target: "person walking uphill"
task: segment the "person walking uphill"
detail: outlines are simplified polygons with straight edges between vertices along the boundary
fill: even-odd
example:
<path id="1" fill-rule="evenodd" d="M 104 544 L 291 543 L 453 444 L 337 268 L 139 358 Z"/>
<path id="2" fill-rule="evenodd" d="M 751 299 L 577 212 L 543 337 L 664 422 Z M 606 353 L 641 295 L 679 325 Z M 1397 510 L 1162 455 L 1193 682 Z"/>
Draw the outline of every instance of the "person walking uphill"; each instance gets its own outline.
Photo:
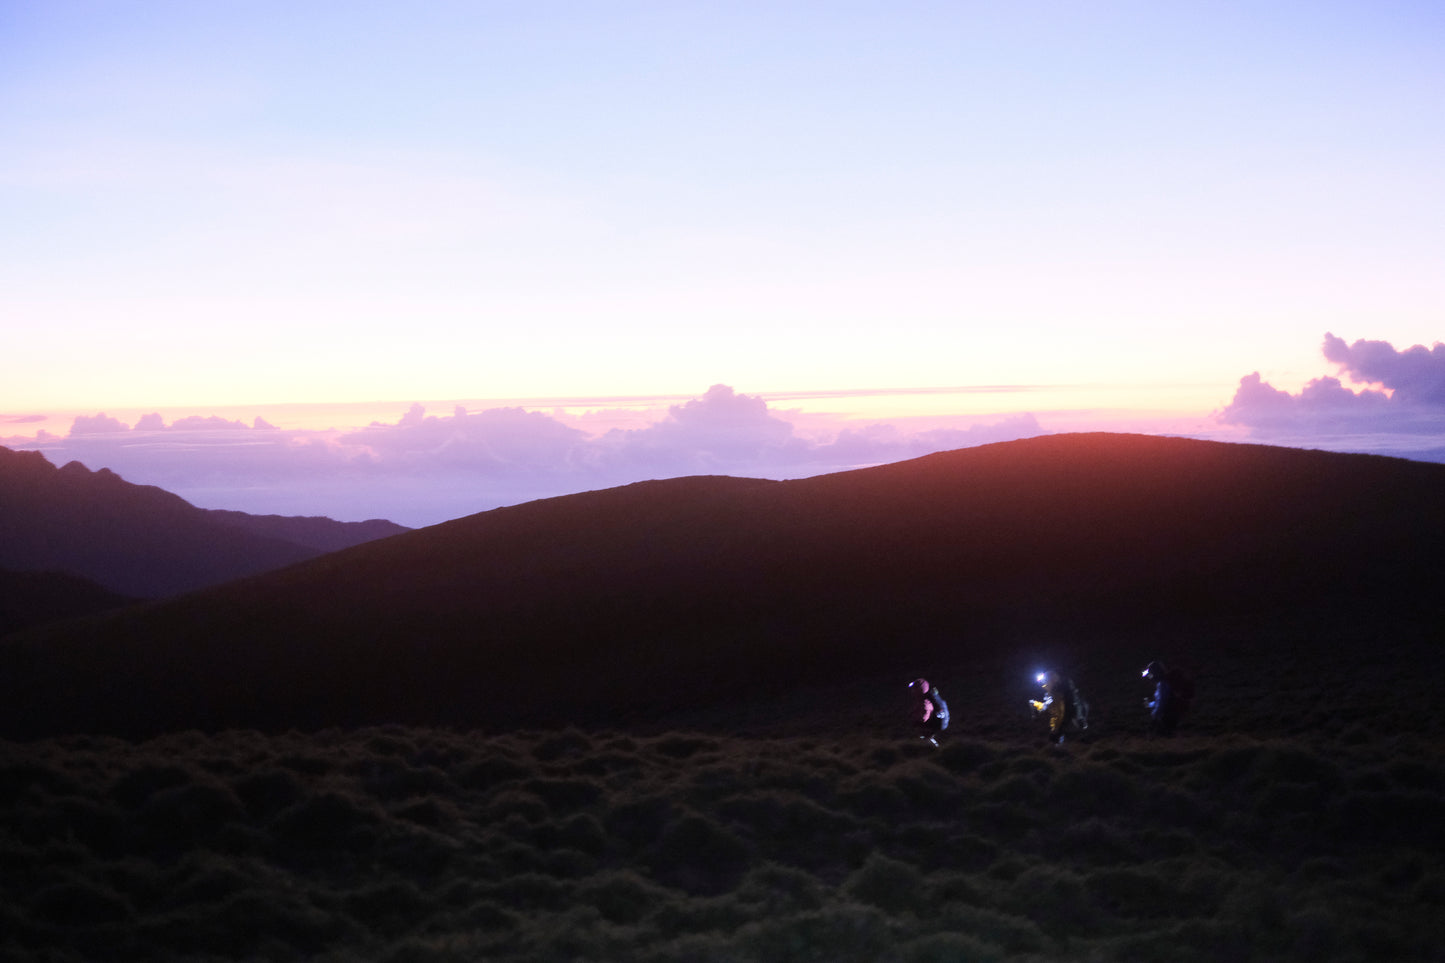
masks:
<path id="1" fill-rule="evenodd" d="M 936 687 L 931 685 L 926 679 L 918 678 L 908 684 L 909 689 L 918 696 L 912 711 L 912 720 L 919 733 L 919 738 L 925 740 L 935 747 L 939 747 L 938 736 L 949 724 L 949 712 L 947 704 Z"/>
<path id="2" fill-rule="evenodd" d="M 1065 741 L 1067 731 L 1071 729 L 1081 731 L 1088 728 L 1088 707 L 1071 680 L 1053 671 L 1048 671 L 1039 674 L 1036 678 L 1043 688 L 1046 697 L 1042 700 L 1030 700 L 1030 704 L 1036 711 L 1047 712 L 1050 741 L 1058 745 Z"/>
<path id="3" fill-rule="evenodd" d="M 1143 670 L 1143 678 L 1156 684 L 1152 699 L 1145 699 L 1145 706 L 1149 711 L 1149 729 L 1151 733 L 1167 736 L 1172 735 L 1189 706 L 1193 696 L 1193 683 L 1185 674 L 1171 669 L 1158 661 L 1153 661 Z"/>

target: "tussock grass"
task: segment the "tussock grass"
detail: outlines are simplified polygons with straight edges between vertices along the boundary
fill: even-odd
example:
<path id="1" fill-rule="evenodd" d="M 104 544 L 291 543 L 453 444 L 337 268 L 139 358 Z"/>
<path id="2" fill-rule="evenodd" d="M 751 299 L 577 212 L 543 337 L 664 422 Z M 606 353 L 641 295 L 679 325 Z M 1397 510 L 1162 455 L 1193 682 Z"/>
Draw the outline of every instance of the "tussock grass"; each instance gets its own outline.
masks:
<path id="1" fill-rule="evenodd" d="M 492 735 L 394 727 L 308 734 L 190 733 L 137 743 L 79 737 L 0 745 L 0 959 L 9 960 L 756 960 L 1300 960 L 1429 959 L 1436 949 L 1432 920 L 1445 892 L 1445 764 L 1428 738 L 1390 733 L 1340 743 L 1307 737 L 1185 736 L 1163 742 L 1123 735 L 1062 751 L 1039 742 L 961 737 L 936 750 L 915 741 L 845 733 L 798 738 L 566 731 Z"/>

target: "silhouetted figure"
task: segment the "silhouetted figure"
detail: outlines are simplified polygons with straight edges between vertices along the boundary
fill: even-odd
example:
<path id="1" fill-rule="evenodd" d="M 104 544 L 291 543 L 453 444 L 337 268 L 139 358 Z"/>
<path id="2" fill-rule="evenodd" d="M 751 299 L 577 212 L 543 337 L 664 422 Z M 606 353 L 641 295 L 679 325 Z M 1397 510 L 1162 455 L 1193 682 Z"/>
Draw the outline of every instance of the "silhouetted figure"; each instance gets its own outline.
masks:
<path id="1" fill-rule="evenodd" d="M 1193 693 L 1192 683 L 1179 671 L 1170 669 L 1163 663 L 1157 660 L 1150 663 L 1143 672 L 1143 678 L 1156 684 L 1153 697 L 1144 701 L 1150 715 L 1149 730 L 1153 733 L 1166 736 L 1172 735 L 1189 706 Z"/>
<path id="2" fill-rule="evenodd" d="M 949 725 L 949 710 L 947 704 L 935 686 L 931 686 L 926 679 L 918 678 L 908 684 L 909 689 L 918 696 L 912 710 L 912 720 L 919 733 L 919 738 L 925 740 L 935 747 L 939 747 L 938 736 Z"/>
<path id="3" fill-rule="evenodd" d="M 1081 732 L 1088 727 L 1088 708 L 1071 679 L 1052 671 L 1047 671 L 1037 675 L 1037 681 L 1042 685 L 1045 695 L 1043 700 L 1030 700 L 1030 704 L 1038 711 L 1047 713 L 1050 741 L 1056 744 L 1064 742 L 1068 732 Z"/>

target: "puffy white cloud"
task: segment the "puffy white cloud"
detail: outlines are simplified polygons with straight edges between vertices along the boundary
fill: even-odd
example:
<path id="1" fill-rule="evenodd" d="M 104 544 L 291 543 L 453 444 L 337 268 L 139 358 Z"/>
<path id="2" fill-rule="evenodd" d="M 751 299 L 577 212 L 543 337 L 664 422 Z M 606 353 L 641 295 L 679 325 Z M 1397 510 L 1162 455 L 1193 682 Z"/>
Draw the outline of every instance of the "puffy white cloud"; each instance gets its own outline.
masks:
<path id="1" fill-rule="evenodd" d="M 248 426 L 243 422 L 238 420 L 229 420 L 216 416 L 203 417 L 199 416 L 188 416 L 172 423 L 169 430 L 176 431 L 246 430 Z"/>
<path id="2" fill-rule="evenodd" d="M 1437 341 L 1430 350 L 1417 344 L 1400 352 L 1387 342 L 1359 340 L 1347 345 L 1343 339 L 1327 333 L 1322 347 L 1326 359 L 1338 365 L 1355 382 L 1381 385 L 1390 391 L 1392 400 L 1402 405 L 1445 406 L 1445 345 Z"/>
<path id="3" fill-rule="evenodd" d="M 427 416 L 422 405 L 416 404 L 393 425 L 375 422 L 363 429 L 340 436 L 340 444 L 364 447 L 381 465 L 415 467 L 426 465 L 483 469 L 528 468 L 566 468 L 576 461 L 576 449 L 586 441 L 586 433 L 565 425 L 546 414 L 515 407 L 494 408 L 471 414 L 458 405 L 450 416 Z"/>
<path id="4" fill-rule="evenodd" d="M 1263 430 L 1283 428 L 1298 429 L 1312 426 L 1318 428 L 1336 428 L 1368 418 L 1389 417 L 1391 399 L 1384 392 L 1366 388 L 1357 392 L 1345 387 L 1337 377 L 1322 377 L 1310 380 L 1297 395 L 1275 388 L 1255 372 L 1242 378 L 1233 398 L 1220 415 L 1226 423 L 1244 425 Z"/>
<path id="5" fill-rule="evenodd" d="M 1220 414 L 1221 421 L 1251 427 L 1264 437 L 1280 430 L 1330 432 L 1371 430 L 1415 434 L 1445 433 L 1445 346 L 1437 342 L 1433 350 L 1417 345 L 1400 352 L 1384 341 L 1357 341 L 1350 345 L 1332 334 L 1326 334 L 1322 353 L 1356 383 L 1365 385 L 1358 390 L 1349 389 L 1338 377 L 1324 376 L 1311 380 L 1295 395 L 1272 386 L 1256 372 L 1242 378 L 1233 399 Z"/>
<path id="6" fill-rule="evenodd" d="M 609 431 L 599 440 L 596 462 L 616 467 L 629 466 L 663 471 L 669 474 L 748 472 L 769 466 L 792 465 L 808 459 L 809 445 L 794 436 L 793 426 L 770 411 L 763 398 L 737 393 L 730 386 L 715 384 L 700 398 L 669 407 L 666 417 L 647 428 Z"/>
<path id="7" fill-rule="evenodd" d="M 130 430 L 128 426 L 122 422 L 103 413 L 92 416 L 79 416 L 74 419 L 70 432 L 72 436 L 85 435 L 108 434 L 123 432 Z"/>
<path id="8" fill-rule="evenodd" d="M 1294 394 L 1267 383 L 1257 371 L 1242 378 L 1230 403 L 1218 415 L 1219 421 L 1248 428 L 1253 438 L 1274 444 L 1387 454 L 1436 461 L 1445 460 L 1445 346 L 1437 342 L 1431 350 L 1419 345 L 1399 351 L 1387 342 L 1358 340 L 1352 344 L 1326 333 L 1322 349 L 1325 359 L 1339 366 L 1342 374 L 1361 387 L 1352 389 L 1335 376 L 1315 377 Z"/>

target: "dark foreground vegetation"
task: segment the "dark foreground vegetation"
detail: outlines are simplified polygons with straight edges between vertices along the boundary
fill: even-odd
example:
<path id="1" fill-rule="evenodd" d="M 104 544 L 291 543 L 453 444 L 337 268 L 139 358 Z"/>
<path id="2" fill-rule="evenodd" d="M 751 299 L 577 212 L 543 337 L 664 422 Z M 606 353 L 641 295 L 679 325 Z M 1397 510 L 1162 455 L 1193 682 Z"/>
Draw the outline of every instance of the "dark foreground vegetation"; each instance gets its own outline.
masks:
<path id="1" fill-rule="evenodd" d="M 1227 732 L 1232 701 L 1252 698 L 1249 686 L 1223 692 L 1175 739 L 1150 738 L 1121 718 L 1092 737 L 1053 748 L 1024 715 L 1006 717 L 957 696 L 952 736 L 934 751 L 900 727 L 804 724 L 794 735 L 567 729 L 496 734 L 398 726 L 269 735 L 248 731 L 173 734 L 138 743 L 84 735 L 0 745 L 0 960 L 773 961 L 968 961 L 981 960 L 1276 961 L 1442 960 L 1436 915 L 1445 901 L 1445 773 L 1439 724 L 1404 732 L 1365 700 L 1340 699 L 1340 678 L 1304 686 L 1243 718 L 1249 731 Z"/>
<path id="2" fill-rule="evenodd" d="M 135 746 L 81 737 L 4 750 L 3 959 L 768 960 L 942 961 L 1003 959 L 1256 960 L 1440 960 L 1431 917 L 1445 899 L 1445 771 L 1432 747 L 1408 738 L 1340 746 L 1297 740 L 1124 741 L 1064 751 L 963 738 L 929 754 L 909 743 L 875 738 L 747 740 L 691 734 L 645 737 L 576 731 L 484 738 L 441 731 L 386 728 L 290 737 L 178 735 Z"/>

